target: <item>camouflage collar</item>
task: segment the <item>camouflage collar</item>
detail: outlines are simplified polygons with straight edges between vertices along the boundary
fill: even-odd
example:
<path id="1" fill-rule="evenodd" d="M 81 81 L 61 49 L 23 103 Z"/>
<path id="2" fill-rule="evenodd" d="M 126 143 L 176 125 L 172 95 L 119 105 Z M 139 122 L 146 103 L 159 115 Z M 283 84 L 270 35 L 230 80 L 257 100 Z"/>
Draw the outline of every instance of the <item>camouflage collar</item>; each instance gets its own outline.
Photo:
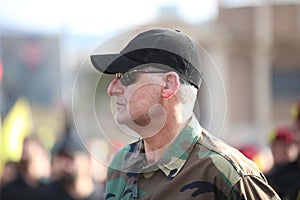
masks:
<path id="1" fill-rule="evenodd" d="M 193 116 L 188 124 L 181 132 L 167 151 L 158 162 L 157 165 L 164 173 L 164 174 L 170 178 L 172 178 L 176 176 L 180 171 L 186 162 L 197 141 L 198 141 L 200 137 L 202 132 L 202 128 L 197 120 L 195 116 Z"/>
<path id="2" fill-rule="evenodd" d="M 157 163 L 148 167 L 145 156 L 144 144 L 142 139 L 123 148 L 114 159 L 115 161 L 113 166 L 111 166 L 112 168 L 131 173 L 146 173 L 153 172 L 159 169 L 168 177 L 171 178 L 175 177 L 183 167 L 195 145 L 201 136 L 202 128 L 197 120 L 195 116 L 193 116 L 188 124 L 181 132 L 167 151 Z"/>

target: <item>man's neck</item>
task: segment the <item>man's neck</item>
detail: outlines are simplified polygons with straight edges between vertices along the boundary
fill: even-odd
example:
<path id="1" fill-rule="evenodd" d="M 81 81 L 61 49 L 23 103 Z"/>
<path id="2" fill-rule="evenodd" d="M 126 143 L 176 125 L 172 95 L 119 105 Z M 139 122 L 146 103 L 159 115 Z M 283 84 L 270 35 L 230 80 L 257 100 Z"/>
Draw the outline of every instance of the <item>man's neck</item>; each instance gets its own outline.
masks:
<path id="1" fill-rule="evenodd" d="M 188 121 L 187 121 L 183 123 L 166 123 L 169 124 L 165 126 L 160 132 L 153 136 L 148 138 L 144 138 L 144 144 L 147 161 L 149 165 L 156 163 L 163 155 L 167 150 L 171 144 L 172 144 L 179 134 L 184 128 L 187 125 Z"/>

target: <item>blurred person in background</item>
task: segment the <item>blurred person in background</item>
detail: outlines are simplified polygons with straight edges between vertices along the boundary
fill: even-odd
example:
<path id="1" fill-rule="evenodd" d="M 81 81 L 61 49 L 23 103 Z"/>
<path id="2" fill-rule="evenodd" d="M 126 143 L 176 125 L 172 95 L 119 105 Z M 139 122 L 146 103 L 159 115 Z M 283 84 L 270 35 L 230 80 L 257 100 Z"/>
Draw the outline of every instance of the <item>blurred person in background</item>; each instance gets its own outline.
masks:
<path id="1" fill-rule="evenodd" d="M 297 105 L 294 109 L 294 119 L 293 123 L 294 129 L 294 140 L 296 144 L 298 149 L 298 153 L 297 158 L 296 160 L 282 165 L 273 170 L 268 174 L 266 176 L 269 182 L 283 199 L 294 200 L 299 200 L 300 198 L 300 158 L 299 154 L 300 150 L 300 100 Z"/>
<path id="2" fill-rule="evenodd" d="M 44 197 L 45 200 L 49 199 L 54 200 L 100 200 L 104 199 L 104 195 L 103 188 L 99 187 L 95 182 L 92 175 L 92 160 L 88 152 L 84 148 L 74 133 L 68 132 L 62 140 L 57 143 L 54 147 L 53 151 L 52 166 L 52 170 L 51 183 L 47 186 L 46 190 L 47 196 Z"/>
<path id="3" fill-rule="evenodd" d="M 18 163 L 13 161 L 8 161 L 4 164 L 3 171 L 1 173 L 0 184 L 0 188 L 5 186 L 7 184 L 11 182 L 17 178 L 18 172 Z"/>
<path id="4" fill-rule="evenodd" d="M 297 159 L 298 155 L 298 149 L 296 144 L 295 143 L 295 136 L 293 132 L 293 130 L 286 126 L 281 126 L 272 131 L 270 135 L 270 146 L 272 153 L 274 161 L 274 164 L 273 169 L 278 167 L 284 164 L 295 161 Z"/>
<path id="5" fill-rule="evenodd" d="M 18 173 L 16 179 L 4 186 L 1 190 L 0 200 L 18 200 L 22 199 L 39 200 L 43 199 L 43 193 L 44 180 L 50 176 L 50 160 L 49 155 L 45 148 L 38 140 L 33 137 L 28 137 L 24 139 L 21 160 L 17 163 L 18 167 Z"/>
<path id="6" fill-rule="evenodd" d="M 97 186 L 101 191 L 104 195 L 105 194 L 105 190 L 107 174 L 107 165 L 111 160 L 111 159 L 113 152 L 109 145 L 104 139 L 95 137 L 91 137 L 93 138 L 89 138 L 89 142 L 88 146 L 91 154 L 92 165 L 91 169 L 93 178 Z"/>

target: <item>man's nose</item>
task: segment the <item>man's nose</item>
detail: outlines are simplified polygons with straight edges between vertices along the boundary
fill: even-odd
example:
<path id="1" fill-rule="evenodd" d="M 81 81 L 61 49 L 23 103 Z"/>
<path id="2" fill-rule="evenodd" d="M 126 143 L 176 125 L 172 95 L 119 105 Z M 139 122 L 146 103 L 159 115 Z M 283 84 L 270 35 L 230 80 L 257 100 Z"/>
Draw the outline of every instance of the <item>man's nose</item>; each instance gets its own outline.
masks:
<path id="1" fill-rule="evenodd" d="M 112 96 L 122 93 L 121 83 L 119 82 L 119 78 L 115 77 L 117 78 L 114 78 L 112 82 L 110 83 L 108 87 L 107 92 L 109 96 Z"/>

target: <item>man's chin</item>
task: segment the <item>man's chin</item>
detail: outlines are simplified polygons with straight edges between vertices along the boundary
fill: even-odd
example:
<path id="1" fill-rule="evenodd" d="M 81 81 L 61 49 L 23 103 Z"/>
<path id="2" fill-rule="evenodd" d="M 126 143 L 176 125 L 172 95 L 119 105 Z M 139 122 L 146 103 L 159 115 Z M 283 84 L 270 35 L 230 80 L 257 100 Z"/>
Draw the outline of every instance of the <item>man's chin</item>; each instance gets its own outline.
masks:
<path id="1" fill-rule="evenodd" d="M 129 117 L 125 117 L 125 116 L 119 113 L 116 113 L 114 119 L 116 124 L 119 125 L 124 125 L 128 124 L 129 119 L 130 121 Z"/>
<path id="2" fill-rule="evenodd" d="M 136 130 L 137 127 L 141 128 L 142 127 L 147 126 L 147 124 L 142 123 L 138 120 L 135 120 L 128 116 L 125 116 L 117 113 L 115 116 L 115 123 L 116 121 L 117 125 L 120 125 L 125 126 L 133 130 Z"/>

